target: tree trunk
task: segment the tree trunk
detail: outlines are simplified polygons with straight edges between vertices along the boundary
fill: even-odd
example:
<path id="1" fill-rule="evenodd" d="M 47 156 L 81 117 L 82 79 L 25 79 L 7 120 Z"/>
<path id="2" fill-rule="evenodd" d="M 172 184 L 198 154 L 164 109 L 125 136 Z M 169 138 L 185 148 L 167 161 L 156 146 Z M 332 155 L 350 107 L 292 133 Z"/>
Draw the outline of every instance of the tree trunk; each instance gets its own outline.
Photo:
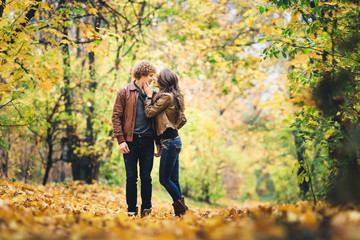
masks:
<path id="1" fill-rule="evenodd" d="M 338 140 L 334 137 L 330 137 L 328 140 L 329 150 L 329 158 L 334 162 L 336 169 L 336 173 L 331 173 L 329 177 L 329 190 L 327 194 L 327 200 L 333 203 L 341 205 L 346 205 L 350 203 L 360 204 L 360 168 L 358 162 L 358 154 L 359 154 L 357 146 L 355 146 L 352 138 L 348 138 L 349 132 L 354 132 L 353 125 L 349 128 L 344 127 L 341 133 L 342 139 Z M 339 120 L 340 124 L 343 123 Z"/>
<path id="2" fill-rule="evenodd" d="M 295 138 L 295 142 L 297 157 L 298 162 L 300 166 L 297 173 L 298 176 L 303 175 L 308 175 L 308 173 L 306 169 L 304 167 L 304 154 L 305 150 L 304 147 L 304 143 L 302 139 L 295 133 L 294 134 Z M 303 200 L 305 198 L 306 194 L 309 190 L 309 181 L 305 181 L 299 182 L 300 192 L 300 194 Z"/>
<path id="3" fill-rule="evenodd" d="M 99 162 L 99 155 L 93 151 L 96 140 L 96 134 L 94 130 L 93 122 L 95 117 L 94 115 L 95 105 L 95 94 L 97 86 L 96 78 L 95 61 L 95 53 L 90 51 L 88 55 L 89 63 L 89 71 L 90 81 L 89 85 L 90 97 L 87 101 L 90 103 L 85 112 L 86 116 L 86 130 L 85 147 L 89 149 L 89 154 L 83 155 L 76 164 L 74 162 L 72 166 L 74 170 L 73 173 L 74 180 L 84 180 L 88 183 L 92 183 L 93 180 L 98 180 L 99 170 L 100 165 Z M 94 21 L 94 25 L 96 32 L 99 32 L 100 24 L 100 16 L 96 16 Z M 102 5 L 98 1 L 98 10 L 99 12 Z"/>
<path id="4" fill-rule="evenodd" d="M 0 163 L 1 165 L 0 177 L 8 178 L 8 169 L 9 153 L 10 147 L 9 145 L 8 149 L 2 149 L 0 146 L 0 158 L 1 162 Z"/>
<path id="5" fill-rule="evenodd" d="M 77 42 L 80 42 L 80 28 L 79 26 L 75 26 L 76 30 L 76 38 Z M 77 48 L 77 53 L 76 58 L 80 58 L 81 57 L 81 53 L 80 44 Z"/>
<path id="6" fill-rule="evenodd" d="M 73 114 L 72 107 L 72 90 L 70 87 L 70 80 L 71 76 L 70 67 L 70 57 L 69 46 L 66 42 L 62 45 L 63 67 L 63 72 L 64 76 L 63 77 L 64 85 L 63 92 L 65 103 L 65 112 L 67 117 L 66 124 L 65 133 L 62 139 L 62 155 L 61 159 L 67 162 L 72 162 L 72 168 L 75 166 L 79 158 L 74 152 L 75 148 L 79 145 L 79 140 L 76 134 L 76 130 L 74 126 L 73 120 L 71 119 Z M 68 29 L 66 26 L 62 26 L 62 31 L 64 35 L 63 39 L 67 39 L 68 33 Z M 60 0 L 60 8 L 66 4 L 66 0 Z M 72 169 L 73 175 L 77 170 Z M 63 20 L 66 21 L 66 17 L 64 14 Z"/>
<path id="7" fill-rule="evenodd" d="M 82 158 L 72 164 L 73 174 L 73 179 L 76 180 L 80 180 L 84 181 L 89 184 L 93 182 L 93 180 L 98 180 L 99 174 L 99 169 L 100 165 L 97 156 L 94 156 L 90 154 L 91 155 L 86 155 L 82 156 Z"/>
<path id="8" fill-rule="evenodd" d="M 43 183 L 41 183 L 45 186 L 47 182 L 49 175 L 49 173 L 53 163 L 52 159 L 53 151 L 53 144 L 51 140 L 49 139 L 47 140 L 48 148 L 49 148 L 48 150 L 47 163 L 45 173 L 43 180 Z"/>

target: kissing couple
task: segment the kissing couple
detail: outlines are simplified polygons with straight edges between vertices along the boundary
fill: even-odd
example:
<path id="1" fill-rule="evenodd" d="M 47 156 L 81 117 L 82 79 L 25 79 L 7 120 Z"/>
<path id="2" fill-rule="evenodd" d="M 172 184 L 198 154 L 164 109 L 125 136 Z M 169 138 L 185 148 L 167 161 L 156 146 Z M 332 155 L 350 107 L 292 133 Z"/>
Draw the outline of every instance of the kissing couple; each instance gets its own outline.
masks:
<path id="1" fill-rule="evenodd" d="M 160 183 L 167 191 L 172 198 L 173 202 L 172 204 L 175 216 L 179 216 L 184 215 L 188 208 L 182 195 L 181 188 L 179 182 L 179 156 L 182 146 L 182 142 L 177 130 L 186 124 L 186 118 L 184 114 L 184 97 L 179 87 L 178 83 L 179 79 L 176 73 L 168 69 L 163 69 L 158 73 L 157 68 L 151 62 L 144 60 L 136 63 L 132 68 L 132 75 L 133 81 L 118 91 L 113 109 L 112 119 L 114 134 L 117 140 L 119 149 L 123 156 L 125 164 L 126 176 L 126 194 L 127 210 L 128 216 L 134 216 L 138 215 L 137 198 L 138 163 L 141 186 L 141 197 L 142 201 L 140 215 L 143 217 L 151 213 L 152 183 L 151 173 L 153 166 L 154 157 L 160 157 L 159 176 Z M 151 82 L 159 91 L 157 93 L 151 86 Z M 154 153 L 155 147 L 156 144 L 156 153 Z"/>

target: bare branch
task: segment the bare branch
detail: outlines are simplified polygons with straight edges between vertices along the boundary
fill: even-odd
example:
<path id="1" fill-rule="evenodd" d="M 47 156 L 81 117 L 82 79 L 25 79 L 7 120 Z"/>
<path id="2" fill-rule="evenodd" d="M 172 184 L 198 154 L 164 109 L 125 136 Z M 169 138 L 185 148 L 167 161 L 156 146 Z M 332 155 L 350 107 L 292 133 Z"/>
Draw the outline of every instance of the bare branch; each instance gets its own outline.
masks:
<path id="1" fill-rule="evenodd" d="M 141 4 L 141 8 L 138 16 L 138 20 L 139 30 L 141 31 L 143 16 L 146 4 L 146 1 L 142 1 Z"/>
<path id="2" fill-rule="evenodd" d="M 11 104 L 17 112 L 20 117 L 23 118 L 23 116 L 18 108 L 12 103 Z"/>
<path id="3" fill-rule="evenodd" d="M 129 48 L 123 55 L 124 58 L 132 49 L 138 41 L 137 38 L 136 40 Z"/>
<path id="4" fill-rule="evenodd" d="M 29 74 L 29 70 L 25 68 L 23 64 L 18 61 L 18 59 L 15 59 L 15 64 L 16 62 L 19 66 L 20 65 L 21 68 L 28 74 Z M 33 80 L 32 77 L 31 80 Z"/>
<path id="5" fill-rule="evenodd" d="M 0 106 L 0 109 L 7 106 L 8 105 L 12 103 L 12 101 L 16 100 L 13 98 L 11 100 L 4 104 Z"/>
<path id="6" fill-rule="evenodd" d="M 22 124 L 8 125 L 0 124 L 0 126 L 5 127 L 21 127 L 29 125 L 28 124 L 27 122 L 26 124 Z"/>
<path id="7" fill-rule="evenodd" d="M 76 41 L 73 43 L 80 44 L 85 44 L 94 42 L 94 41 L 98 39 L 93 39 L 91 40 L 92 39 L 85 41 Z"/>
<path id="8" fill-rule="evenodd" d="M 114 13 L 122 18 L 128 23 L 130 23 L 130 21 L 123 15 L 114 9 L 106 3 L 102 1 L 101 0 L 101 4 L 104 4 L 102 5 L 109 9 Z"/>

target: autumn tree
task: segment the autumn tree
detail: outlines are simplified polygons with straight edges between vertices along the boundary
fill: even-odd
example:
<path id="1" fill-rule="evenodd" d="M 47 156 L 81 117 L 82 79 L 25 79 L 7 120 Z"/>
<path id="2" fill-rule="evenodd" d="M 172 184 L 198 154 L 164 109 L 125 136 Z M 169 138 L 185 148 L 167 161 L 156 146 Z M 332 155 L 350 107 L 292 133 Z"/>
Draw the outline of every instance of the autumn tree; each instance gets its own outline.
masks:
<path id="1" fill-rule="evenodd" d="M 268 35 L 275 44 L 263 51 L 270 57 L 282 54 L 294 58 L 293 64 L 294 68 L 289 75 L 292 85 L 292 92 L 295 97 L 307 88 L 312 94 L 312 101 L 308 104 L 304 104 L 296 116 L 295 125 L 305 148 L 305 159 L 301 166 L 307 169 L 299 180 L 303 181 L 320 180 L 319 186 L 314 190 L 313 195 L 317 197 L 326 196 L 329 201 L 343 204 L 349 202 L 359 203 L 360 199 L 359 192 L 360 188 L 359 181 L 358 147 L 359 131 L 358 126 L 359 118 L 359 91 L 357 83 L 359 79 L 359 26 L 357 19 L 360 13 L 360 6 L 358 1 L 341 0 L 337 1 L 269 1 L 274 5 L 291 13 L 291 20 L 284 25 L 284 29 L 281 36 Z M 330 177 L 322 175 L 327 168 Z M 322 193 L 321 188 L 326 189 Z"/>
<path id="2" fill-rule="evenodd" d="M 38 145 L 40 151 L 46 145 L 47 153 L 43 183 L 46 183 L 52 165 L 60 160 L 72 163 L 73 177 L 90 182 L 98 177 L 99 163 L 103 147 L 110 147 L 111 132 L 110 128 L 101 127 L 104 117 L 99 117 L 106 107 L 98 99 L 97 86 L 101 83 L 107 85 L 106 81 L 113 72 L 116 79 L 111 79 L 109 86 L 119 79 L 119 67 L 123 58 L 131 54 L 134 46 L 141 42 L 144 30 L 151 25 L 157 10 L 164 3 L 148 1 L 73 1 L 62 0 L 58 1 L 1 1 L 1 24 L 2 28 L 1 61 L 1 110 L 4 114 L 0 117 L 2 132 L 11 127 L 27 127 L 38 139 L 33 143 Z M 113 63 L 108 60 L 101 62 L 105 52 L 101 49 L 105 44 L 113 44 L 118 45 Z M 7 143 L 3 137 L 1 141 L 2 147 L 6 151 Z M 105 137 L 106 145 L 102 145 L 98 140 Z M 78 50 L 76 56 L 72 55 L 74 49 Z M 6 172 L 6 160 L 2 168 Z M 109 98 L 105 98 L 105 103 L 109 104 Z M 32 100 L 25 103 L 25 97 Z"/>
<path id="3" fill-rule="evenodd" d="M 0 137 L 2 152 L 8 152 L 12 141 L 11 132 L 22 127 L 27 127 L 32 123 L 41 118 L 32 107 L 25 99 L 26 93 L 30 90 L 38 88 L 42 89 L 48 86 L 53 86 L 57 81 L 53 66 L 45 63 L 49 59 L 49 55 L 43 55 L 36 52 L 37 48 L 33 43 L 33 38 L 38 28 L 32 24 L 36 14 L 43 5 L 42 1 L 1 1 L 0 13 L 1 19 L 0 18 L 1 32 L 0 43 L 1 47 L 0 52 L 0 109 L 1 113 L 0 118 Z M 8 153 L 5 153 L 4 160 L 2 169 L 5 175 L 8 168 Z M 10 143 L 6 143 L 3 134 L 9 136 L 5 139 Z"/>

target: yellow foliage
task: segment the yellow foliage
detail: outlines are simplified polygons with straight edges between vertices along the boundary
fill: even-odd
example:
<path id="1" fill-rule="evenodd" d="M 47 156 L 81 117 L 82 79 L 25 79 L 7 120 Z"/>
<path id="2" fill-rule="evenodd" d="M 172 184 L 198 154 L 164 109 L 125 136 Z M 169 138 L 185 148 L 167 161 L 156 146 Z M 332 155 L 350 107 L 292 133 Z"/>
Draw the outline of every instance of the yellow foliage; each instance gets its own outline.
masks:
<path id="1" fill-rule="evenodd" d="M 311 91 L 308 89 L 302 89 L 300 94 L 296 94 L 290 101 L 294 104 L 297 104 L 301 106 L 315 106 L 315 102 L 312 95 Z"/>
<path id="2" fill-rule="evenodd" d="M 9 84 L 0 83 L 0 92 L 3 91 L 8 91 L 10 89 Z"/>
<path id="3" fill-rule="evenodd" d="M 97 13 L 97 9 L 90 7 L 88 10 L 89 14 L 96 15 Z"/>
<path id="4" fill-rule="evenodd" d="M 264 28 L 260 28 L 260 30 L 261 32 L 266 34 L 269 35 L 273 34 L 274 32 L 273 33 L 273 28 L 267 27 L 262 27 Z"/>
<path id="5" fill-rule="evenodd" d="M 299 19 L 300 14 L 301 16 L 300 12 L 297 11 L 293 13 L 291 17 L 291 19 L 289 23 L 291 24 L 297 22 Z"/>
<path id="6" fill-rule="evenodd" d="M 125 194 L 123 189 L 113 188 L 96 183 L 91 185 L 84 185 L 77 182 L 70 182 L 65 184 L 44 186 L 0 181 L 1 239 L 29 238 L 56 239 L 162 239 L 264 239 L 272 238 L 287 239 L 294 237 L 292 227 L 296 225 L 296 234 L 306 234 L 310 231 L 314 234 L 324 234 L 324 231 L 338 239 L 347 239 L 355 233 L 360 226 L 360 212 L 356 210 L 343 210 L 329 206 L 321 201 L 315 206 L 309 202 L 287 205 L 270 206 L 265 204 L 261 205 L 235 205 L 231 208 L 201 208 L 190 206 L 190 210 L 181 218 L 174 217 L 169 201 L 163 202 L 154 196 L 152 213 L 145 218 L 135 217 L 128 217 L 126 213 Z M 322 227 L 323 221 L 329 222 L 326 228 Z"/>

